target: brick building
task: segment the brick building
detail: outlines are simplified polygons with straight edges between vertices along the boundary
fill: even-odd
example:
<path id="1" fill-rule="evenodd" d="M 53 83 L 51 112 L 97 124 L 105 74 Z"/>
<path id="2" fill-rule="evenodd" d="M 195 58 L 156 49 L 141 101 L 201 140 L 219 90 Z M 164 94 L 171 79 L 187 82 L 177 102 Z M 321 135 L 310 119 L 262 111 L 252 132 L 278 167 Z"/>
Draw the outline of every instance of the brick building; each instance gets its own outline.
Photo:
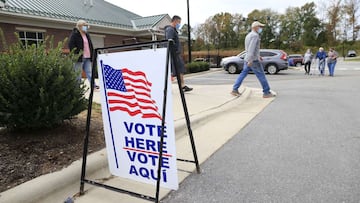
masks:
<path id="1" fill-rule="evenodd" d="M 75 26 L 76 22 L 80 19 L 87 21 L 90 26 L 89 32 L 95 48 L 113 46 L 128 43 L 142 42 L 163 39 L 163 28 L 172 21 L 168 14 L 161 14 L 147 17 L 143 17 L 114 5 L 104 0 L 0 0 L 0 28 L 3 30 L 6 43 L 10 44 L 17 41 L 14 33 L 18 33 L 20 38 L 25 45 L 42 42 L 47 36 L 53 36 L 56 45 L 59 42 L 70 36 L 71 31 Z M 0 51 L 4 50 L 2 42 L 0 43 Z"/>

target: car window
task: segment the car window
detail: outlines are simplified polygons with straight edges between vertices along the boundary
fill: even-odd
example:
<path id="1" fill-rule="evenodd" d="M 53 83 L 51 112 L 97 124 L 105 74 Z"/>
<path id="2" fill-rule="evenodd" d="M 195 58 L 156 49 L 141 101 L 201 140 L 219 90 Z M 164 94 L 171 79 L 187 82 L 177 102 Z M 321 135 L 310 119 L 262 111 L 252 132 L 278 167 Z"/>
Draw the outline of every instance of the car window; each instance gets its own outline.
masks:
<path id="1" fill-rule="evenodd" d="M 246 52 L 244 51 L 242 52 L 239 54 L 238 53 L 238 57 L 241 57 L 239 58 L 244 59 L 246 54 Z"/>
<path id="2" fill-rule="evenodd" d="M 238 56 L 242 58 L 244 58 L 246 53 L 246 51 L 243 51 L 236 56 Z"/>
<path id="3" fill-rule="evenodd" d="M 260 56 L 263 57 L 272 57 L 276 55 L 276 53 L 270 52 L 260 52 Z"/>

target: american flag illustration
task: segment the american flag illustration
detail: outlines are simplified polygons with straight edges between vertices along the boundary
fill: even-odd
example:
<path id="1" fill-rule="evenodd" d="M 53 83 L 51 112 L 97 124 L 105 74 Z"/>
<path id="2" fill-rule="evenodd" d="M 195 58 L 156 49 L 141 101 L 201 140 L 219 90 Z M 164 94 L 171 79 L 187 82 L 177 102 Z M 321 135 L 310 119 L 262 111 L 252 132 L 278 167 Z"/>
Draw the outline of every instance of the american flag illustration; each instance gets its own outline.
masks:
<path id="1" fill-rule="evenodd" d="M 161 120 L 161 116 L 158 112 L 158 108 L 155 102 L 151 97 L 151 89 L 152 83 L 148 81 L 144 72 L 138 71 L 134 72 L 126 68 L 120 69 L 120 70 L 112 68 L 111 66 L 103 64 L 104 73 L 105 77 L 105 87 L 107 95 L 109 107 L 110 112 L 115 111 L 122 111 L 127 113 L 131 116 L 141 115 L 142 118 L 157 118 Z"/>

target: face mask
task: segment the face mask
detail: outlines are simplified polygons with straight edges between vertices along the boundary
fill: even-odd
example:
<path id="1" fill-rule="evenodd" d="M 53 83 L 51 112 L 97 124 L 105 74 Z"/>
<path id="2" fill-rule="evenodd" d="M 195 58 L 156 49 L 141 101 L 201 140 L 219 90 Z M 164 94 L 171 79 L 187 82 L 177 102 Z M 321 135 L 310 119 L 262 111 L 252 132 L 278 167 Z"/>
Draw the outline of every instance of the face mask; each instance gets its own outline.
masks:
<path id="1" fill-rule="evenodd" d="M 82 26 L 82 31 L 87 32 L 88 28 L 88 26 L 84 26 L 86 25 Z"/>
<path id="2" fill-rule="evenodd" d="M 258 32 L 258 34 L 262 33 L 263 29 L 260 27 L 257 32 Z"/>
<path id="3" fill-rule="evenodd" d="M 180 29 L 181 24 L 180 26 L 180 24 L 176 24 L 176 28 L 177 30 Z"/>

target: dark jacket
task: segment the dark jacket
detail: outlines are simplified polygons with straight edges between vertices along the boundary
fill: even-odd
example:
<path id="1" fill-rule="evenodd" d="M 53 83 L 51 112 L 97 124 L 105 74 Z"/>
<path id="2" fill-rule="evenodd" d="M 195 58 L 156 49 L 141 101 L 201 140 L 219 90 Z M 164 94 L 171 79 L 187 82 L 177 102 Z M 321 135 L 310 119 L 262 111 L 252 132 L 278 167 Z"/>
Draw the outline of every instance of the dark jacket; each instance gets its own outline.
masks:
<path id="1" fill-rule="evenodd" d="M 171 25 L 167 25 L 166 27 L 165 25 L 165 38 L 166 40 L 170 39 L 174 40 L 176 52 L 177 54 L 181 54 L 181 45 L 179 39 L 178 33 L 176 29 L 177 28 L 172 27 Z"/>
<path id="2" fill-rule="evenodd" d="M 81 50 L 82 52 L 84 48 L 83 40 L 79 30 L 76 28 L 74 28 L 70 36 L 69 42 L 68 45 L 70 50 L 71 50 L 75 49 L 74 53 L 77 54 L 79 54 Z M 89 43 L 90 53 L 90 59 L 92 62 L 93 56 L 93 45 L 90 37 L 88 33 L 86 33 L 86 37 L 87 37 Z M 78 60 L 78 62 L 82 62 L 83 55 L 81 55 Z"/>

